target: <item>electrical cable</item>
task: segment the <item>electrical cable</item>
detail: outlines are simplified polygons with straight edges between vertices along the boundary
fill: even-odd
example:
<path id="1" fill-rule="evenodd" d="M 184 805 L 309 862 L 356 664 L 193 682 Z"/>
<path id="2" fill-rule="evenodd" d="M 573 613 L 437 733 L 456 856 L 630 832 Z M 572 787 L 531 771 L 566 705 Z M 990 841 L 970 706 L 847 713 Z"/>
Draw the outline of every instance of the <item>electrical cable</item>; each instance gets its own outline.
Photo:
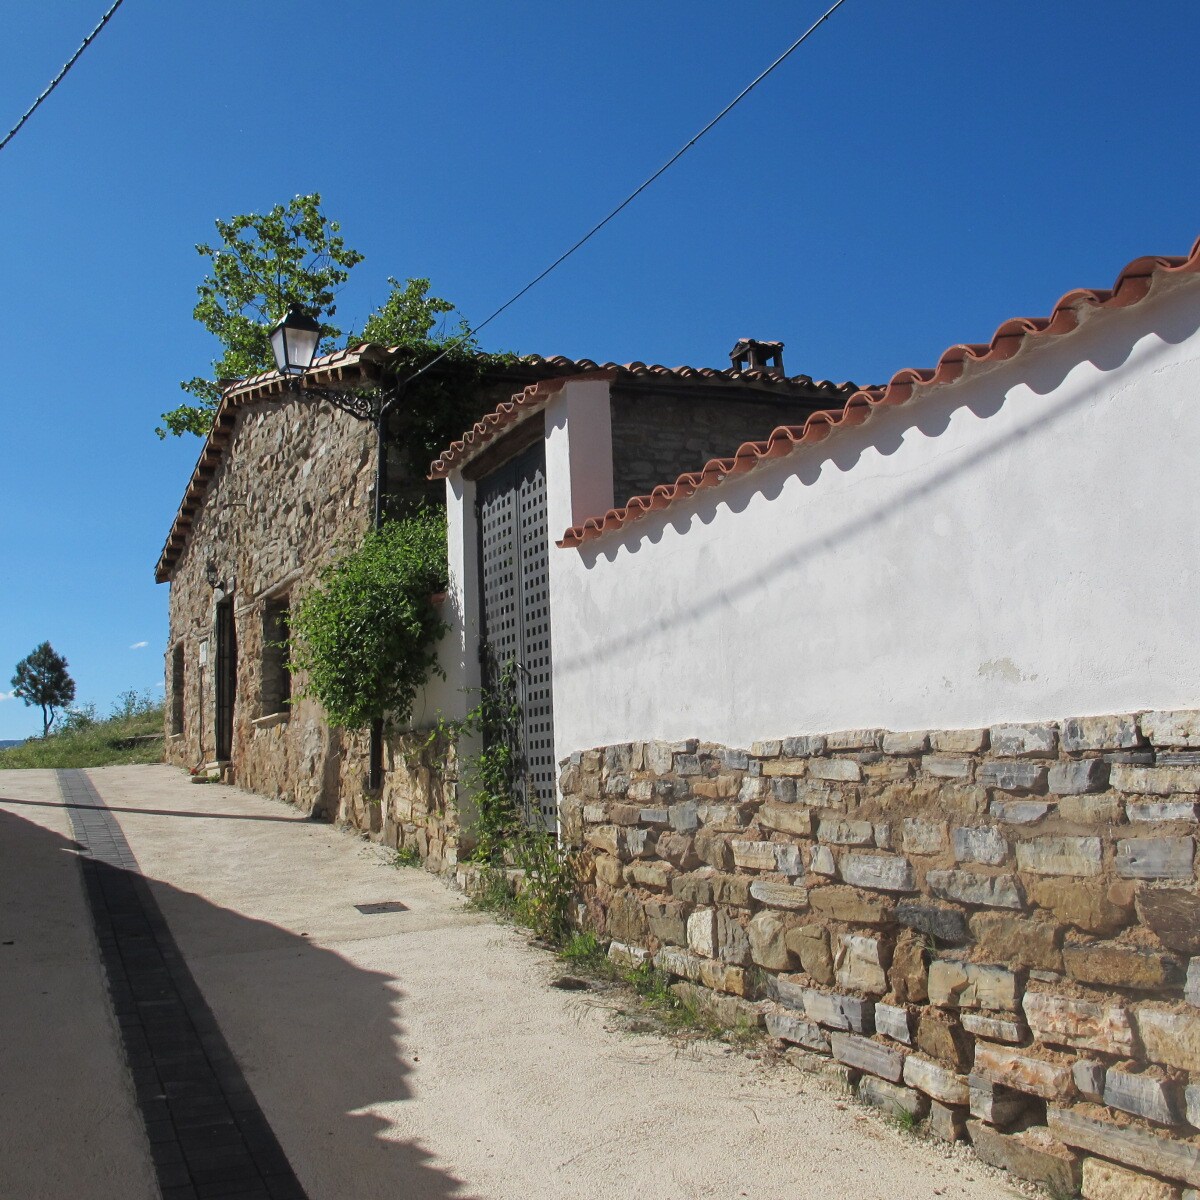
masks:
<path id="1" fill-rule="evenodd" d="M 457 345 L 467 341 L 522 297 L 592 238 L 673 165 L 813 34 L 846 0 L 837 0 L 813 24 L 751 82 L 694 136 L 612 210 L 540 273 L 494 311 L 484 320 L 447 344 L 440 354 L 401 383 L 401 388 L 414 381 L 444 358 Z"/>
<path id="2" fill-rule="evenodd" d="M 124 0 L 115 0 L 99 22 L 59 72 L 23 115 L 15 126 L 0 141 L 0 150 L 3 150 L 38 108 L 49 96 L 122 4 Z"/>

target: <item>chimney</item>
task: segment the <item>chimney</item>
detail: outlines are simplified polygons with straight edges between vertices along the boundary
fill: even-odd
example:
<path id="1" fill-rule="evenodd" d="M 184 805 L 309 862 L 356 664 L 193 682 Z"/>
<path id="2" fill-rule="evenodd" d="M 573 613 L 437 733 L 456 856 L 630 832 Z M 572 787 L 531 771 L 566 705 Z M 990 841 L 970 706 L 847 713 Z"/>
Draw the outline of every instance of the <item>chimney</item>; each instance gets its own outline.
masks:
<path id="1" fill-rule="evenodd" d="M 771 374 L 780 379 L 785 378 L 783 358 L 783 343 L 778 341 L 761 341 L 749 338 L 740 338 L 730 352 L 732 369 L 739 372 L 760 371 Z"/>

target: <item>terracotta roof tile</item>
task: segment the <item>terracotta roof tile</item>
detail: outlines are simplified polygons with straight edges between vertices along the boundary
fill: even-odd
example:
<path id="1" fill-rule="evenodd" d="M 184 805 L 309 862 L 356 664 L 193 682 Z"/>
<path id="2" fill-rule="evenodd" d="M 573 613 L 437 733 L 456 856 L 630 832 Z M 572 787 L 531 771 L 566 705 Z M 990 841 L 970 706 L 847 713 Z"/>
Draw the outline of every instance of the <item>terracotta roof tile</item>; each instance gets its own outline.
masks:
<path id="1" fill-rule="evenodd" d="M 1200 273 L 1200 238 L 1186 257 L 1145 256 L 1131 261 L 1120 273 L 1111 289 L 1074 289 L 1061 298 L 1047 317 L 1011 319 L 1000 325 L 989 344 L 957 344 L 944 351 L 934 368 L 907 368 L 896 373 L 885 387 L 855 390 L 839 409 L 815 413 L 802 425 L 775 428 L 765 440 L 743 443 L 732 457 L 710 460 L 700 471 L 682 474 L 674 483 L 657 486 L 650 494 L 633 497 L 623 506 L 569 528 L 557 544 L 561 547 L 578 547 L 650 513 L 661 510 L 727 478 L 750 471 L 765 461 L 787 456 L 799 445 L 821 443 L 838 428 L 860 426 L 877 407 L 905 404 L 928 388 L 957 381 L 968 363 L 1000 362 L 1012 357 L 1029 341 L 1066 334 L 1078 327 L 1081 309 L 1124 309 L 1140 302 L 1149 293 L 1155 274 L 1174 275 Z"/>
<path id="2" fill-rule="evenodd" d="M 783 377 L 771 371 L 700 368 L 688 366 L 668 367 L 635 362 L 625 364 L 559 357 L 548 359 L 532 356 L 524 361 L 563 371 L 562 375 L 529 386 L 480 420 L 462 438 L 455 441 L 431 465 L 428 479 L 444 478 L 450 470 L 472 458 L 507 429 L 539 409 L 570 379 L 605 380 L 652 380 L 672 384 L 745 384 L 777 394 L 803 394 L 817 400 L 826 395 L 830 400 L 843 399 L 857 391 L 854 383 L 835 384 L 825 380 L 817 381 L 806 375 Z"/>

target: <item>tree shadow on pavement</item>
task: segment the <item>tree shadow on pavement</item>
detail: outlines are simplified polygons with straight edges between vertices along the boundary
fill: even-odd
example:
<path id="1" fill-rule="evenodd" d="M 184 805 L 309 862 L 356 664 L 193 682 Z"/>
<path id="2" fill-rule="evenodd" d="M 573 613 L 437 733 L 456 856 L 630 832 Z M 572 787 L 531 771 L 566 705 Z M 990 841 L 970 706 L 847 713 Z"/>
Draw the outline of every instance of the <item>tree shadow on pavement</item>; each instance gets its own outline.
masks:
<path id="1" fill-rule="evenodd" d="M 411 1098 L 413 1065 L 405 1059 L 398 1012 L 402 994 L 391 976 L 358 967 L 339 955 L 275 925 L 239 914 L 159 880 L 146 880 L 175 938 L 187 931 L 188 966 L 244 1076 L 310 1200 L 370 1200 L 402 1196 L 409 1200 L 467 1199 L 466 1184 L 434 1164 L 433 1157 L 416 1139 L 397 1140 L 386 1137 L 392 1124 L 373 1109 Z M 0 865 L 21 863 L 25 877 L 36 882 L 38 861 L 51 871 L 53 855 L 81 853 L 79 844 L 0 807 Z M 39 905 L 37 886 L 17 898 L 18 905 Z M 5 1012 L 0 1018 L 9 1028 L 22 1021 L 24 1014 Z"/>

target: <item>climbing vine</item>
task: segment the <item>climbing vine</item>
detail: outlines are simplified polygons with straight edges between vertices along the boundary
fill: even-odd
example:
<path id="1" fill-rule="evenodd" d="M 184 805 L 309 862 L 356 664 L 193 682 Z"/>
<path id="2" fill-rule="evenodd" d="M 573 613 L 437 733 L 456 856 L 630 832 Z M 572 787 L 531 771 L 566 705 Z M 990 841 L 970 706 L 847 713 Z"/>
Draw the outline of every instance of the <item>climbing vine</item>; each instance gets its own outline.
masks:
<path id="1" fill-rule="evenodd" d="M 318 585 L 304 598 L 291 618 L 291 670 L 304 673 L 300 694 L 318 699 L 333 724 L 349 729 L 365 729 L 374 719 L 389 718 L 400 723 L 408 721 L 417 691 L 438 667 L 435 645 L 447 628 L 430 598 L 447 586 L 445 513 L 422 510 L 369 533 L 360 546 L 324 569 Z"/>

